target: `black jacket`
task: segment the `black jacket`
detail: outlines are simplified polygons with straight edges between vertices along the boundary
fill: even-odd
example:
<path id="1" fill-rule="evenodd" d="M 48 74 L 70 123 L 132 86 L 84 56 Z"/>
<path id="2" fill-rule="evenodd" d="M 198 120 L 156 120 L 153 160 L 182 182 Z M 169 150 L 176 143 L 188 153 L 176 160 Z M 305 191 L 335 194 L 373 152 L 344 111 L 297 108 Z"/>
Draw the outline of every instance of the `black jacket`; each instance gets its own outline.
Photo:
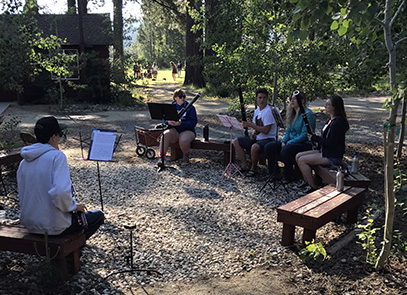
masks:
<path id="1" fill-rule="evenodd" d="M 314 134 L 311 139 L 313 143 L 318 143 L 318 148 L 322 150 L 322 156 L 328 158 L 333 158 L 342 159 L 345 152 L 345 135 L 349 128 L 347 121 L 341 117 L 335 117 L 330 123 L 324 131 L 321 131 L 322 137 Z M 328 120 L 326 124 L 330 121 Z"/>

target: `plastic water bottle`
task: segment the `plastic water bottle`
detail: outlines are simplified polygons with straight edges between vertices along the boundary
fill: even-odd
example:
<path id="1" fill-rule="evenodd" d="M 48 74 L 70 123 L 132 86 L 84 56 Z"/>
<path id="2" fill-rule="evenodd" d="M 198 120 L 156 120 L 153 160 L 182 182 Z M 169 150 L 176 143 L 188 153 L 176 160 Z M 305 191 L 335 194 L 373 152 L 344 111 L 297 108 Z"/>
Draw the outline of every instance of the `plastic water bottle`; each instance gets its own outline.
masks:
<path id="1" fill-rule="evenodd" d="M 357 153 L 355 153 L 352 161 L 351 173 L 358 173 L 359 163 L 359 154 Z"/>
<path id="2" fill-rule="evenodd" d="M 3 206 L 0 205 L 0 220 L 4 219 L 2 220 L 6 219 L 6 212 Z"/>
<path id="3" fill-rule="evenodd" d="M 342 170 L 340 169 L 338 169 L 338 171 L 336 175 L 336 189 L 337 191 L 342 192 L 344 189 L 344 174 Z"/>

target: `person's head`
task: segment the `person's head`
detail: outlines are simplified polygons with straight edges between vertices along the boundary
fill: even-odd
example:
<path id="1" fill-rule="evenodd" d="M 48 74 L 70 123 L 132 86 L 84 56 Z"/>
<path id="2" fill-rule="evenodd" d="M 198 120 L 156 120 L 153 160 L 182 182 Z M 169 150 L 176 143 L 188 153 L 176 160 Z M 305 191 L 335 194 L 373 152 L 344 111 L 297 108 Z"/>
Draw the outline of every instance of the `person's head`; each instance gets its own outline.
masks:
<path id="1" fill-rule="evenodd" d="M 337 95 L 333 95 L 327 99 L 325 104 L 326 112 L 332 116 L 337 117 L 341 117 L 345 119 L 347 122 L 347 116 L 345 110 L 344 103 L 342 97 L 341 97 Z"/>
<path id="2" fill-rule="evenodd" d="M 49 143 L 55 147 L 54 145 L 55 141 L 57 146 L 58 144 L 60 139 L 63 135 L 63 131 L 64 127 L 61 128 L 56 118 L 52 116 L 48 116 L 50 117 L 44 117 L 38 120 L 34 128 L 34 133 L 38 142 L 43 143 Z"/>
<path id="3" fill-rule="evenodd" d="M 260 109 L 262 109 L 267 105 L 268 101 L 268 91 L 264 88 L 258 88 L 256 92 L 256 101 Z"/>
<path id="4" fill-rule="evenodd" d="M 174 91 L 173 95 L 173 99 L 178 105 L 182 105 L 185 102 L 186 96 L 185 92 L 181 89 L 178 89 Z"/>
<path id="5" fill-rule="evenodd" d="M 297 111 L 299 107 L 298 103 L 298 99 L 299 99 L 305 107 L 306 103 L 306 98 L 305 93 L 301 92 L 303 91 L 295 90 L 292 95 L 290 99 L 290 106 L 296 111 Z"/>
<path id="6" fill-rule="evenodd" d="M 304 106 L 305 108 L 306 104 L 306 95 L 302 91 L 296 90 L 292 93 L 292 94 L 290 98 L 290 104 L 288 105 L 286 119 L 286 125 L 289 126 L 297 119 L 299 112 L 299 107 L 297 98 L 299 98 Z"/>

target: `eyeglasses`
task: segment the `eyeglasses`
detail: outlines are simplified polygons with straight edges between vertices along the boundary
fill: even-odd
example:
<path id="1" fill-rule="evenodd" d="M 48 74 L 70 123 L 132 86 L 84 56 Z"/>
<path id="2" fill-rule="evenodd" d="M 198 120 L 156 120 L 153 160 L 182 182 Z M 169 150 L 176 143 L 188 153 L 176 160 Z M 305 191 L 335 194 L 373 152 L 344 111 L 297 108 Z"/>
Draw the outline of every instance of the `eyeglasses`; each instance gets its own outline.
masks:
<path id="1" fill-rule="evenodd" d="M 297 96 L 300 92 L 299 90 L 295 90 L 293 93 L 293 96 Z"/>

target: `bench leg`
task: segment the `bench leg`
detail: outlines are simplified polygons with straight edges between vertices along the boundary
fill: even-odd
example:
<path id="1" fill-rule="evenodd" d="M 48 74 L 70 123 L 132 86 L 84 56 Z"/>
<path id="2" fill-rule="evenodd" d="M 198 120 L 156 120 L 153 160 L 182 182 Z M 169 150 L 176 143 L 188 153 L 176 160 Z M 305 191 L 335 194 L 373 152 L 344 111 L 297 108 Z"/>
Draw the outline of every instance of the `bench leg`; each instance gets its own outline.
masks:
<path id="1" fill-rule="evenodd" d="M 59 258 L 59 262 L 62 267 L 62 268 L 66 270 L 68 274 L 76 274 L 80 269 L 80 249 L 76 249 L 65 257 L 61 258 Z"/>
<path id="2" fill-rule="evenodd" d="M 171 147 L 171 151 L 170 149 L 171 155 L 171 161 L 175 161 L 181 158 L 182 158 L 183 155 L 181 149 L 178 147 Z"/>
<path id="3" fill-rule="evenodd" d="M 312 230 L 304 228 L 303 236 L 303 240 L 302 241 L 305 246 L 305 242 L 307 241 L 312 242 L 310 241 L 315 240 L 316 234 L 316 230 Z"/>
<path id="4" fill-rule="evenodd" d="M 293 245 L 294 242 L 295 226 L 283 223 L 282 241 L 281 244 L 283 246 L 288 246 Z"/>
<path id="5" fill-rule="evenodd" d="M 352 224 L 357 222 L 358 211 L 358 207 L 356 207 L 352 209 L 347 212 L 347 223 L 352 223 Z"/>

